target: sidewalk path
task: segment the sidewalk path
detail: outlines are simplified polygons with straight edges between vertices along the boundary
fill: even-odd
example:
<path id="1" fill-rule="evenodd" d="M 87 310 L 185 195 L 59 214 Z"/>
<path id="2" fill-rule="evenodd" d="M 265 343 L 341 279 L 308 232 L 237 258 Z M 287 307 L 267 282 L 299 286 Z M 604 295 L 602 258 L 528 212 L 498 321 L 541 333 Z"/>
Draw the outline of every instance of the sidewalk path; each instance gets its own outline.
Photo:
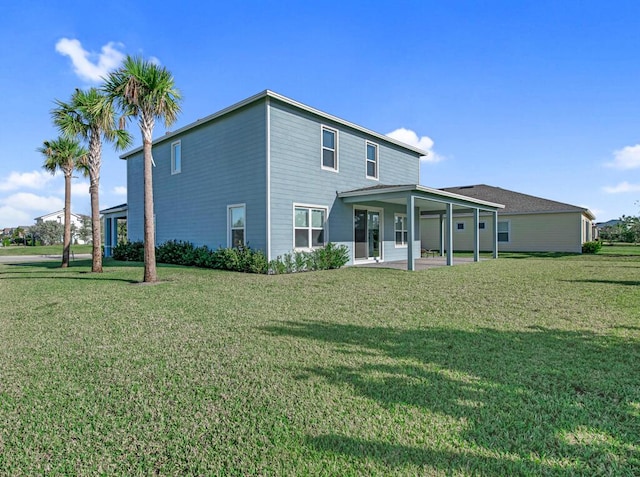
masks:
<path id="1" fill-rule="evenodd" d="M 62 255 L 16 255 L 14 256 L 0 256 L 0 263 L 7 264 L 28 263 L 32 262 L 53 261 L 62 261 Z M 70 261 L 79 260 L 90 259 L 92 258 L 92 254 L 75 254 L 74 258 Z"/>

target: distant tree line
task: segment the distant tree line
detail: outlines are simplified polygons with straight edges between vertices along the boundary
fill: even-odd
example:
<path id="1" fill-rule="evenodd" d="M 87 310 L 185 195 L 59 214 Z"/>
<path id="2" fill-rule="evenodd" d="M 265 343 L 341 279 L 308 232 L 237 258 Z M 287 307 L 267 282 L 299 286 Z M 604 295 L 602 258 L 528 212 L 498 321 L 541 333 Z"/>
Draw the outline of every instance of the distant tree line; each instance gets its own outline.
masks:
<path id="1" fill-rule="evenodd" d="M 603 227 L 599 232 L 599 237 L 601 241 L 615 242 L 632 243 L 636 244 L 640 242 L 640 216 L 627 216 L 623 215 L 617 224 Z"/>

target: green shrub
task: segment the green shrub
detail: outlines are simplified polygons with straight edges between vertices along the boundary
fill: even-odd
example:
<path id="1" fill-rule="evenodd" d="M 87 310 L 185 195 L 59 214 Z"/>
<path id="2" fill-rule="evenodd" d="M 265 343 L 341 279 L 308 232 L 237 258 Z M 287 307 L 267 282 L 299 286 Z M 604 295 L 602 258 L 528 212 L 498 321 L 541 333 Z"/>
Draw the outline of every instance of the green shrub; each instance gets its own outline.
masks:
<path id="1" fill-rule="evenodd" d="M 144 243 L 140 241 L 135 242 L 121 242 L 115 247 L 113 249 L 112 255 L 115 260 L 126 261 L 135 261 L 140 262 L 144 261 Z"/>
<path id="2" fill-rule="evenodd" d="M 348 248 L 343 245 L 338 246 L 330 242 L 324 247 L 307 252 L 297 251 L 292 254 L 288 253 L 278 257 L 270 262 L 268 269 L 270 274 L 294 273 L 299 272 L 321 270 L 336 269 L 345 265 L 349 260 Z"/>
<path id="3" fill-rule="evenodd" d="M 162 244 L 156 248 L 156 259 L 158 263 L 174 264 L 179 265 L 190 266 L 195 265 L 195 248 L 193 244 L 189 242 L 171 240 Z"/>
<path id="4" fill-rule="evenodd" d="M 601 250 L 603 244 L 599 241 L 591 241 L 589 242 L 585 242 L 582 246 L 582 251 L 583 253 L 594 254 Z"/>
<path id="5" fill-rule="evenodd" d="M 212 253 L 212 268 L 249 273 L 267 273 L 268 265 L 266 257 L 262 251 L 252 249 L 247 245 L 234 248 L 220 248 Z"/>
<path id="6" fill-rule="evenodd" d="M 161 263 L 172 264 L 250 273 L 266 274 L 280 274 L 340 268 L 347 263 L 349 258 L 347 247 L 329 243 L 324 247 L 308 252 L 297 251 L 292 254 L 288 253 L 269 262 L 262 251 L 252 249 L 247 245 L 234 248 L 220 248 L 216 250 L 211 250 L 206 246 L 196 247 L 190 242 L 173 240 L 164 243 L 156 248 L 156 262 Z M 113 259 L 123 261 L 144 261 L 144 242 L 127 242 L 118 244 L 113 250 Z"/>

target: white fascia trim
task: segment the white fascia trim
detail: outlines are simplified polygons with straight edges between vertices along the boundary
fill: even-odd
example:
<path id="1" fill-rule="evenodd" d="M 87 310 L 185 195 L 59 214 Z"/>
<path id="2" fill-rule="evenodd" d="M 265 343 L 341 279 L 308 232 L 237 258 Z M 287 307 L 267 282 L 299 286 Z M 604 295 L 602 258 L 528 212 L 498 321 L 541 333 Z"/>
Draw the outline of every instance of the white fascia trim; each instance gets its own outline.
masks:
<path id="1" fill-rule="evenodd" d="M 270 106 L 270 100 L 268 97 L 266 100 L 266 166 L 266 216 L 267 223 L 266 238 L 266 249 L 267 261 L 271 262 L 271 133 L 271 126 L 270 115 L 271 111 Z"/>
<path id="2" fill-rule="evenodd" d="M 355 124 L 326 113 L 284 96 L 269 90 L 265 90 L 257 94 L 243 100 L 219 111 L 189 124 L 173 132 L 169 132 L 153 141 L 152 145 L 156 145 L 188 130 L 220 117 L 261 99 L 266 98 L 272 98 L 330 121 L 374 137 L 381 141 L 387 142 L 422 156 L 427 156 L 428 152 L 375 132 Z M 122 160 L 142 151 L 142 145 L 119 156 Z"/>

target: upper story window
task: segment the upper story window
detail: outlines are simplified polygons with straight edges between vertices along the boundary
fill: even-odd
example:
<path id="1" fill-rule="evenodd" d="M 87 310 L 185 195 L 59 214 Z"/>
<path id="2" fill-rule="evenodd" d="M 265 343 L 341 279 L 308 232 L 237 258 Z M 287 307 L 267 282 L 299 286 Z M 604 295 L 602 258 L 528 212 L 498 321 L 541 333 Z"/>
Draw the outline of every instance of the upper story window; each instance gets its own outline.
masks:
<path id="1" fill-rule="evenodd" d="M 245 245 L 245 239 L 246 207 L 243 203 L 238 205 L 234 205 L 228 206 L 228 245 L 231 247 L 237 247 Z"/>
<path id="2" fill-rule="evenodd" d="M 171 144 L 171 173 L 176 174 L 181 172 L 181 141 L 176 141 Z"/>
<path id="3" fill-rule="evenodd" d="M 465 230 L 465 226 L 464 222 L 457 222 L 456 225 L 456 230 L 459 231 L 463 231 Z"/>
<path id="4" fill-rule="evenodd" d="M 366 174 L 367 178 L 372 179 L 378 179 L 378 146 L 375 144 L 366 141 Z"/>
<path id="5" fill-rule="evenodd" d="M 481 230 L 485 230 L 486 226 L 486 223 L 484 222 L 479 222 L 478 225 L 478 229 Z"/>
<path id="6" fill-rule="evenodd" d="M 325 245 L 325 226 L 327 209 L 318 207 L 294 206 L 294 248 L 307 248 L 320 247 Z"/>
<path id="7" fill-rule="evenodd" d="M 335 171 L 338 171 L 338 134 L 336 130 L 322 126 L 322 168 Z"/>

